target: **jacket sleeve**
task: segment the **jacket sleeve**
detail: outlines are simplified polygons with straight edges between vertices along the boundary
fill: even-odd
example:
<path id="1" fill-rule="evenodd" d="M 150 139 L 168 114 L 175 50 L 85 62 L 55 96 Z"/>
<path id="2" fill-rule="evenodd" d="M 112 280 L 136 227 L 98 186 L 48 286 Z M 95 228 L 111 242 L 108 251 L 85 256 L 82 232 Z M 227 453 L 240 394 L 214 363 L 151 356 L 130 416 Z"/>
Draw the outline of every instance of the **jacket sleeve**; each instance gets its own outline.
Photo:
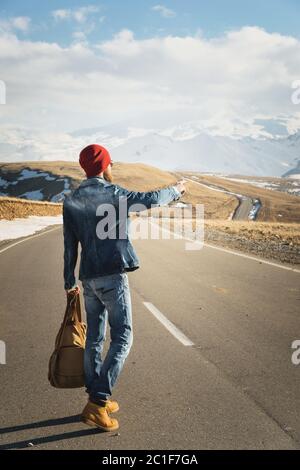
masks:
<path id="1" fill-rule="evenodd" d="M 175 200 L 180 199 L 181 195 L 175 186 L 170 186 L 170 187 L 159 190 L 147 192 L 137 192 L 129 191 L 118 186 L 117 197 L 126 197 L 128 207 L 128 211 L 130 211 L 133 205 L 139 204 L 144 206 L 144 209 L 148 209 L 154 206 L 166 205 Z M 143 210 L 142 208 L 138 210 Z"/>
<path id="2" fill-rule="evenodd" d="M 76 283 L 76 279 L 74 273 L 76 265 L 78 254 L 78 240 L 71 225 L 70 221 L 70 217 L 66 208 L 64 204 L 63 209 L 63 223 L 64 245 L 64 285 L 65 289 L 70 289 L 74 287 Z"/>

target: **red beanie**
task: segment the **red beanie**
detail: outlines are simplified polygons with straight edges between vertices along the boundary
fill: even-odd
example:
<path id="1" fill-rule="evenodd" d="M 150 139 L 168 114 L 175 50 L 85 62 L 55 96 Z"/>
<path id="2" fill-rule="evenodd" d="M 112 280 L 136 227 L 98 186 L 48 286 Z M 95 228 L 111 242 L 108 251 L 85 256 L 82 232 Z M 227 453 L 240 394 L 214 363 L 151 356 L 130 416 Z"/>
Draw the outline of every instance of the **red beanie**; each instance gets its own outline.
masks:
<path id="1" fill-rule="evenodd" d="M 88 178 L 98 175 L 104 171 L 108 166 L 111 162 L 111 158 L 109 152 L 105 148 L 101 146 L 96 144 L 92 144 L 84 148 L 80 153 L 79 162 L 81 166 L 85 172 Z"/>

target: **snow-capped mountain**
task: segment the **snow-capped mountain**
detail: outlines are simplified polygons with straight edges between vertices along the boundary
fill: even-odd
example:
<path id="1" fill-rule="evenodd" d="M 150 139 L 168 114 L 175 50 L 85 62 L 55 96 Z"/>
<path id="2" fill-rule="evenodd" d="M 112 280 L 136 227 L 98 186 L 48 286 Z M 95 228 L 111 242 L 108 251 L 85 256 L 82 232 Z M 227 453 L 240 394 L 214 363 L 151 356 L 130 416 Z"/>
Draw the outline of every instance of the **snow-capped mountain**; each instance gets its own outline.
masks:
<path id="1" fill-rule="evenodd" d="M 137 128 L 123 123 L 97 128 L 84 129 L 71 133 L 65 133 L 39 134 L 32 131 L 10 130 L 3 134 L 0 140 L 0 161 L 53 160 L 61 160 L 76 161 L 79 153 L 82 148 L 90 143 L 100 143 L 108 147 L 114 160 L 124 162 L 138 162 L 147 163 L 167 170 L 189 170 L 228 174 L 240 174 L 258 176 L 297 176 L 300 172 L 300 132 L 289 136 L 273 137 L 269 135 L 263 130 L 257 137 L 234 134 L 234 136 L 216 134 L 210 128 L 205 128 L 198 122 L 189 122 L 183 124 L 159 129 L 152 127 L 146 127 Z"/>
<path id="2" fill-rule="evenodd" d="M 112 128 L 108 127 L 88 130 L 90 142 L 100 142 L 112 149 L 112 155 L 115 160 L 133 162 L 145 162 L 169 170 L 190 170 L 206 172 L 263 176 L 281 176 L 292 170 L 294 175 L 299 170 L 295 170 L 300 160 L 300 132 L 286 137 L 276 138 L 260 136 L 256 138 L 252 137 L 217 135 L 202 128 L 197 121 L 160 130 L 129 128 L 125 130 L 119 125 L 117 137 Z M 85 131 L 76 131 L 76 137 L 84 138 Z"/>
<path id="3" fill-rule="evenodd" d="M 133 162 L 142 161 L 171 170 L 192 170 L 204 172 L 223 173 L 233 173 L 262 176 L 279 176 L 296 167 L 298 158 L 300 159 L 300 153 L 297 148 L 288 147 L 285 141 L 279 141 L 271 140 L 259 141 L 252 139 L 245 139 L 237 140 L 226 137 L 212 136 L 205 134 L 200 134 L 190 139 L 178 140 L 156 134 L 141 137 L 137 137 L 115 148 L 113 153 L 116 160 Z"/>

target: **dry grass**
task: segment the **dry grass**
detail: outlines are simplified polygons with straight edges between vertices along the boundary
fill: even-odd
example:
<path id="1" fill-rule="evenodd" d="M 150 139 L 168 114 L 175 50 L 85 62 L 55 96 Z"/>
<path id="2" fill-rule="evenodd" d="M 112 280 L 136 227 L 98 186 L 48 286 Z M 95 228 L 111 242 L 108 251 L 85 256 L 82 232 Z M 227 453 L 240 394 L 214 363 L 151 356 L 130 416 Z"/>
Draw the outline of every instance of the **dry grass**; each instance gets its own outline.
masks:
<path id="1" fill-rule="evenodd" d="M 171 185 L 176 183 L 176 177 L 170 173 L 145 164 L 137 163 L 131 164 L 119 163 L 115 163 L 113 167 L 113 171 L 114 183 L 134 191 L 148 191 Z"/>
<path id="2" fill-rule="evenodd" d="M 0 197 L 0 219 L 12 220 L 16 218 L 25 218 L 32 215 L 37 216 L 54 216 L 62 214 L 62 205 L 53 203 L 33 201 L 29 201 L 21 199 L 16 198 Z"/>
<path id="3" fill-rule="evenodd" d="M 258 222 L 228 221 L 210 220 L 205 222 L 205 227 L 207 230 L 212 229 L 231 235 L 237 235 L 246 237 L 246 238 L 255 242 L 266 241 L 279 241 L 286 243 L 292 243 L 300 246 L 300 226 L 296 223 L 278 223 Z"/>
<path id="4" fill-rule="evenodd" d="M 295 265 L 300 265 L 300 235 L 299 224 L 293 223 L 279 223 L 230 221 L 226 222 L 216 221 L 207 221 L 205 224 L 205 240 L 210 243 L 227 247 L 243 252 L 249 253 L 261 257 Z"/>

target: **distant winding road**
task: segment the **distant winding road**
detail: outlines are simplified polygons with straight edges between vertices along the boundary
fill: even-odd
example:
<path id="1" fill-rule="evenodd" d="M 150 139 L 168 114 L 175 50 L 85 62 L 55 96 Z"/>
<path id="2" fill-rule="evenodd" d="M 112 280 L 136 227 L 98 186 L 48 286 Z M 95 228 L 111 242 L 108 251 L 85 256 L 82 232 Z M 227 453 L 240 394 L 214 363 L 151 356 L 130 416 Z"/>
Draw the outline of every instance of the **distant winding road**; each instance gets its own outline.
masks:
<path id="1" fill-rule="evenodd" d="M 232 220 L 249 220 L 252 209 L 253 211 L 254 204 L 253 199 L 247 196 L 228 191 L 224 188 L 219 187 L 212 184 L 200 182 L 190 178 L 188 178 L 183 175 L 181 176 L 186 180 L 202 186 L 206 187 L 211 190 L 224 193 L 230 195 L 234 196 L 239 200 L 239 205 L 232 215 Z"/>

